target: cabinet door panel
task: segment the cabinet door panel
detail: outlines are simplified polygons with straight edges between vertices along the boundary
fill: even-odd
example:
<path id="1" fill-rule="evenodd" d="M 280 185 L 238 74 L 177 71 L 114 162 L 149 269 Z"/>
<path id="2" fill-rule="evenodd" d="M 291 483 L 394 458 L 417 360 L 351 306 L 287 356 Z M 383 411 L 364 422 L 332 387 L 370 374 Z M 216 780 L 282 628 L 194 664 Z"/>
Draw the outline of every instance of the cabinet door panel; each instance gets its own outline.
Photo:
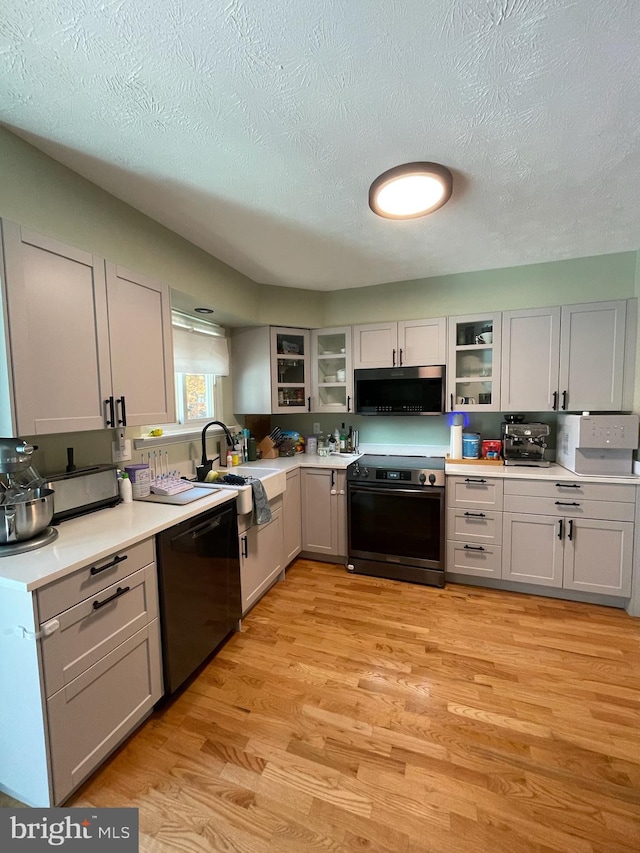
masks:
<path id="1" fill-rule="evenodd" d="M 627 522 L 604 521 L 598 520 L 573 520 L 572 528 L 568 528 L 565 549 L 564 588 L 620 596 L 629 596 L 631 592 L 631 584 L 634 524 Z"/>
<path id="2" fill-rule="evenodd" d="M 397 322 L 390 322 L 357 326 L 353 326 L 353 345 L 354 349 L 353 358 L 354 368 L 377 368 L 394 366 L 393 357 L 395 351 L 395 365 L 398 361 Z"/>
<path id="3" fill-rule="evenodd" d="M 246 613 L 270 587 L 283 569 L 283 532 L 282 505 L 274 510 L 272 504 L 272 521 L 262 525 L 255 525 L 242 534 L 240 540 L 242 614 Z"/>
<path id="4" fill-rule="evenodd" d="M 301 482 L 303 514 L 302 521 L 302 550 L 330 555 L 334 553 L 334 515 L 332 509 L 335 496 L 331 494 L 332 473 L 335 479 L 335 472 L 327 469 L 302 469 L 302 478 Z"/>
<path id="5" fill-rule="evenodd" d="M 503 544 L 502 579 L 559 588 L 563 586 L 563 539 L 557 534 L 564 533 L 564 520 L 555 517 L 510 513 L 505 512 L 503 519 Z"/>
<path id="6" fill-rule="evenodd" d="M 297 555 L 301 549 L 301 541 L 302 529 L 300 473 L 297 469 L 296 471 L 287 472 L 286 479 L 286 489 L 283 495 L 284 562 L 287 566 Z"/>
<path id="7" fill-rule="evenodd" d="M 503 312 L 502 378 L 501 383 L 501 406 L 503 411 L 549 411 L 558 405 L 558 381 L 560 346 L 560 306 L 519 311 Z"/>
<path id="8" fill-rule="evenodd" d="M 47 702 L 52 772 L 55 805 L 60 804 L 136 726 L 151 710 L 162 694 L 162 687 L 158 621 L 152 622 L 54 695 Z"/>
<path id="9" fill-rule="evenodd" d="M 115 397 L 125 396 L 127 425 L 131 426 L 175 422 L 175 404 L 169 287 L 165 284 L 132 272 L 107 261 L 106 265 L 113 386 Z"/>
<path id="10" fill-rule="evenodd" d="M 405 366 L 415 366 L 444 364 L 446 360 L 447 342 L 447 322 L 445 317 L 420 320 L 398 321 L 398 363 Z"/>
<path id="11" fill-rule="evenodd" d="M 6 270 L 6 284 L 15 397 L 16 433 L 29 435 L 103 429 L 106 425 L 104 400 L 111 395 L 107 314 L 103 260 L 86 253 L 3 220 L 3 235 Z"/>
<path id="12" fill-rule="evenodd" d="M 562 398 L 566 391 L 566 402 L 561 399 L 561 404 L 569 411 L 592 410 L 613 410 L 621 408 L 624 372 L 626 301 L 563 306 L 562 311 L 562 328 L 559 389 Z"/>

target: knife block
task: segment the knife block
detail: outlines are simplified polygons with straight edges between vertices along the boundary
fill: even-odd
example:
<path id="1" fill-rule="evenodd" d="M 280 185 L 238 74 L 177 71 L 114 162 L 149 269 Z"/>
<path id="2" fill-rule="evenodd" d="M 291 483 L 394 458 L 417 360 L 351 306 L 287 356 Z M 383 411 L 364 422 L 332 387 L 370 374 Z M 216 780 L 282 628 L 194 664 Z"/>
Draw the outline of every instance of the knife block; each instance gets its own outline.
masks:
<path id="1" fill-rule="evenodd" d="M 268 435 L 256 446 L 261 453 L 261 458 L 266 459 L 271 459 L 278 458 L 279 454 L 278 450 L 272 439 Z"/>

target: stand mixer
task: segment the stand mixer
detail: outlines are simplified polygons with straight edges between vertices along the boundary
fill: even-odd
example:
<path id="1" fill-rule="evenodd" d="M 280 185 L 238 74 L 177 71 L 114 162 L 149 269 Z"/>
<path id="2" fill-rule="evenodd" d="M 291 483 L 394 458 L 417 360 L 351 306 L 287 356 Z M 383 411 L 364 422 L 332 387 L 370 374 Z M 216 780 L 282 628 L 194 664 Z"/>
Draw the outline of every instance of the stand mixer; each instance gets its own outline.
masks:
<path id="1" fill-rule="evenodd" d="M 53 516 L 53 490 L 43 486 L 43 479 L 31 463 L 32 454 L 36 448 L 16 438 L 0 438 L 0 557 L 32 550 L 53 541 L 58 535 L 57 530 L 48 526 Z"/>

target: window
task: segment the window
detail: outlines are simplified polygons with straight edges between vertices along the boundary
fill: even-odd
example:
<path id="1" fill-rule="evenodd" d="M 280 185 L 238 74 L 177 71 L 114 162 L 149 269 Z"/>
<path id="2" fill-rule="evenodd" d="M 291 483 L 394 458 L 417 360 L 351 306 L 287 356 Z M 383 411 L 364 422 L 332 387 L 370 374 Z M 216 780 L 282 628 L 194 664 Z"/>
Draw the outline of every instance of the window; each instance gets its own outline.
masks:
<path id="1" fill-rule="evenodd" d="M 227 341 L 222 328 L 178 312 L 172 312 L 176 397 L 178 422 L 183 425 L 197 425 L 216 418 L 221 412 L 221 384 L 218 377 L 229 374 L 229 361 Z"/>

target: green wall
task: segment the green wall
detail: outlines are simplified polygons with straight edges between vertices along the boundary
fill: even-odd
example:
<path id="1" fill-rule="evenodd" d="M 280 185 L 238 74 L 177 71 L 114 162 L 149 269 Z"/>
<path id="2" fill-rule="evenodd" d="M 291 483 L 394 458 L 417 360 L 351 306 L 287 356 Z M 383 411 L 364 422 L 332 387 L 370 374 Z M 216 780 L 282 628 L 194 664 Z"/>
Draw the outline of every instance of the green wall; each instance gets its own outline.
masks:
<path id="1" fill-rule="evenodd" d="M 0 215 L 151 276 L 159 277 L 173 286 L 216 308 L 216 319 L 224 325 L 284 325 L 306 327 L 328 327 L 387 320 L 461 314 L 640 296 L 640 252 L 631 252 L 416 280 L 326 293 L 257 284 L 246 277 L 62 165 L 4 129 L 0 127 Z M 360 419 L 361 441 L 444 444 L 448 433 L 445 418 L 389 419 Z M 106 432 L 39 439 L 42 450 L 49 453 L 45 470 L 59 469 L 65 460 L 65 447 L 75 445 L 79 452 L 79 464 L 108 460 L 111 436 Z M 297 427 L 289 417 L 276 419 L 284 426 L 311 433 L 312 422 L 321 422 L 323 430 L 335 426 L 333 417 L 303 414 Z M 500 414 L 473 418 L 470 426 L 487 434 L 498 431 Z M 640 350 L 637 358 L 635 410 L 640 410 Z M 224 419 L 231 421 L 229 385 L 226 381 Z"/>

